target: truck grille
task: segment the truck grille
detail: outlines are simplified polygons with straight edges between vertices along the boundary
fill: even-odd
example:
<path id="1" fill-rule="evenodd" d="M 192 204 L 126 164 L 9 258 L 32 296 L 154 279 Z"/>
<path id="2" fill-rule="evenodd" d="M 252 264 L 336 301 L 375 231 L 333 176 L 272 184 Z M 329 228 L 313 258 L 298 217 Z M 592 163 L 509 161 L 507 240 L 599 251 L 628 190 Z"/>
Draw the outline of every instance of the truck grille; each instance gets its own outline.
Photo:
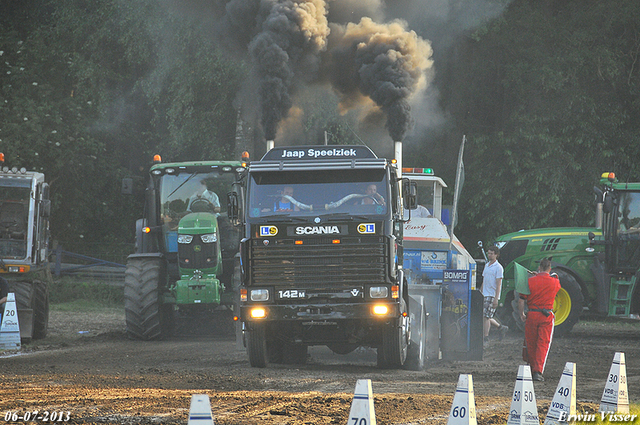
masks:
<path id="1" fill-rule="evenodd" d="M 388 259 L 387 245 L 382 237 L 354 237 L 352 238 L 340 238 L 340 244 L 334 243 L 332 238 L 311 238 L 303 240 L 304 244 L 296 245 L 293 239 L 281 239 L 265 246 L 261 240 L 254 240 L 251 249 L 251 278 L 253 284 L 283 286 L 299 288 L 317 288 L 380 282 L 386 282 Z"/>

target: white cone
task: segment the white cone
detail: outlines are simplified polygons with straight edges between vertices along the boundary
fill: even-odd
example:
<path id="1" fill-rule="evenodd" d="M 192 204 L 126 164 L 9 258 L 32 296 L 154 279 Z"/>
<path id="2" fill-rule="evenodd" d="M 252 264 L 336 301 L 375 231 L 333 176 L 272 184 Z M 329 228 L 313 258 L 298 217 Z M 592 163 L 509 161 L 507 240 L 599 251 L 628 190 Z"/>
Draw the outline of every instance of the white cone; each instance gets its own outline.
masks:
<path id="1" fill-rule="evenodd" d="M 4 313 L 2 316 L 2 322 L 0 325 L 0 349 L 19 349 L 21 346 L 20 332 L 19 325 L 18 316 L 14 293 L 9 293 L 5 305 Z"/>
<path id="2" fill-rule="evenodd" d="M 564 369 L 544 422 L 544 425 L 554 425 L 565 424 L 569 415 L 576 415 L 576 367 L 575 363 L 567 362 Z"/>
<path id="3" fill-rule="evenodd" d="M 349 415 L 348 425 L 376 425 L 376 421 L 374 407 L 374 402 L 372 392 L 372 387 L 371 380 L 368 379 L 364 380 L 357 380 L 354 395 Z"/>
<path id="4" fill-rule="evenodd" d="M 211 409 L 209 396 L 205 394 L 196 394 L 192 396 L 188 421 L 188 425 L 213 425 L 214 423 Z"/>
<path id="5" fill-rule="evenodd" d="M 472 375 L 460 374 L 457 386 L 448 420 L 447 425 L 477 425 L 477 421 L 473 385 Z"/>
<path id="6" fill-rule="evenodd" d="M 625 358 L 625 354 L 620 352 L 616 352 L 613 360 L 602 397 L 599 412 L 629 413 L 629 404 Z"/>
<path id="7" fill-rule="evenodd" d="M 507 425 L 539 425 L 540 423 L 538 416 L 537 408 L 530 366 L 528 365 L 520 365 L 514 390 Z"/>

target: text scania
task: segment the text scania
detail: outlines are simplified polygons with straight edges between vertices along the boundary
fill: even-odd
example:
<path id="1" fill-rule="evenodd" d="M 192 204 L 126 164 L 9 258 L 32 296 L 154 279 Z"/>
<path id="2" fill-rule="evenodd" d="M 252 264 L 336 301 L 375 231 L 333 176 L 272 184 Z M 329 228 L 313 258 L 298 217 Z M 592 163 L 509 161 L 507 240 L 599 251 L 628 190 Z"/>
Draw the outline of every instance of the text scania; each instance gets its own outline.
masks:
<path id="1" fill-rule="evenodd" d="M 288 150 L 284 149 L 282 152 L 282 158 L 303 158 L 307 156 L 311 158 L 330 157 L 357 157 L 356 149 L 333 148 L 331 149 L 317 149 L 311 148 L 306 151 L 302 150 Z"/>
<path id="2" fill-rule="evenodd" d="M 296 234 L 300 235 L 305 234 L 309 235 L 314 234 L 339 234 L 340 232 L 338 226 L 308 226 L 304 227 L 296 227 Z"/>

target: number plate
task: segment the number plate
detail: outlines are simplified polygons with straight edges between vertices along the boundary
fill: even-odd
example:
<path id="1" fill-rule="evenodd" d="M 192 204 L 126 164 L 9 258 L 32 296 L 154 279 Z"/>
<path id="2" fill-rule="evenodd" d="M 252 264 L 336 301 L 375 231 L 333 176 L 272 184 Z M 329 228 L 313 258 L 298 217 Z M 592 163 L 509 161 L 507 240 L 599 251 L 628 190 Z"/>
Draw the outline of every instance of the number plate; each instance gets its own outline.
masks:
<path id="1" fill-rule="evenodd" d="M 306 298 L 306 290 L 288 289 L 290 290 L 280 290 L 276 291 L 276 295 L 277 299 L 302 299 Z"/>

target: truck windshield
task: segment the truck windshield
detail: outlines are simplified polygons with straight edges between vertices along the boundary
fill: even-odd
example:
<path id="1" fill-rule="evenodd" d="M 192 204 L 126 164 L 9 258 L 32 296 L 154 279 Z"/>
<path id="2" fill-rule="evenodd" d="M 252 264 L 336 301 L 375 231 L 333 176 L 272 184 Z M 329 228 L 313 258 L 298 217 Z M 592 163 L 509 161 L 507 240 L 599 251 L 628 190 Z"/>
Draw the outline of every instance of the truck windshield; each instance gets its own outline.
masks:
<path id="1" fill-rule="evenodd" d="M 619 222 L 618 233 L 619 242 L 618 247 L 618 268 L 623 269 L 629 268 L 635 270 L 640 262 L 640 193 L 636 192 L 620 192 L 618 200 L 618 218 Z"/>
<path id="2" fill-rule="evenodd" d="M 228 172 L 214 172 L 205 173 L 187 172 L 176 174 L 166 174 L 162 176 L 160 183 L 160 204 L 161 216 L 166 228 L 172 230 L 177 228 L 178 222 L 183 216 L 191 212 L 215 212 L 226 211 L 226 196 L 235 180 L 235 174 Z M 193 202 L 198 199 L 197 208 Z"/>
<path id="3" fill-rule="evenodd" d="M 27 236 L 29 213 L 29 203 L 31 195 L 30 181 L 18 182 L 3 181 L 0 187 L 0 257 L 12 259 L 22 259 L 26 257 L 27 251 Z"/>
<path id="4" fill-rule="evenodd" d="M 336 170 L 326 171 L 308 170 L 310 171 L 256 172 L 251 175 L 248 192 L 248 215 L 253 218 L 277 215 L 296 216 L 312 216 L 332 214 L 369 215 L 383 215 L 388 213 L 390 196 L 388 178 L 385 170 Z"/>

